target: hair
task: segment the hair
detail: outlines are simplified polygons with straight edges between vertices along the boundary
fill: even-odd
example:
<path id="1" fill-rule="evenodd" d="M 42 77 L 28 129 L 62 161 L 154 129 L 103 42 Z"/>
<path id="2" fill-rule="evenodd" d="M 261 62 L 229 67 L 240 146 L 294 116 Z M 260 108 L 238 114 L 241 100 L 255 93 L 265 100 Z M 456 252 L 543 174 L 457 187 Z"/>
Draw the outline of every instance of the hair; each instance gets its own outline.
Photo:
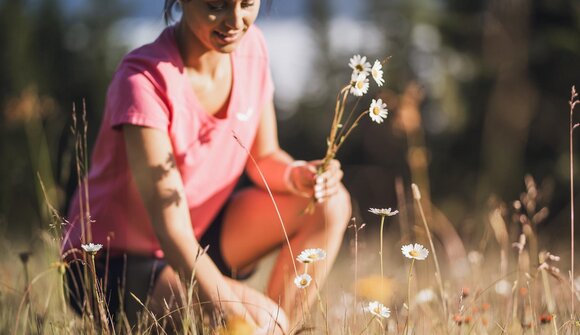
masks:
<path id="1" fill-rule="evenodd" d="M 179 0 L 165 0 L 163 12 L 163 15 L 165 23 L 168 24 L 173 20 L 173 18 L 172 11 L 173 13 L 173 8 L 178 1 Z M 266 8 L 267 12 L 269 12 L 272 4 L 272 0 L 266 0 Z"/>

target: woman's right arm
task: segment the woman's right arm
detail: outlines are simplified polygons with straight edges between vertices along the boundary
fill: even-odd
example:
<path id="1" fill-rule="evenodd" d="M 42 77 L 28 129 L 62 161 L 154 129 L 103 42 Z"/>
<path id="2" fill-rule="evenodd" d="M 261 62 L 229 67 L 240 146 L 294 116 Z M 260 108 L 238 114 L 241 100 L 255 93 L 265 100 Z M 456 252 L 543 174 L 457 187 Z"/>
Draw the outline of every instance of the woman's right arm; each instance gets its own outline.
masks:
<path id="1" fill-rule="evenodd" d="M 195 269 L 195 275 L 202 299 L 211 301 L 215 307 L 220 307 L 226 315 L 239 315 L 248 318 L 250 317 L 242 303 L 224 303 L 230 301 L 240 301 L 216 266 L 206 253 L 199 257 L 200 246 L 195 237 L 191 223 L 181 175 L 176 167 L 172 148 L 168 135 L 162 131 L 157 129 L 131 125 L 123 125 L 123 131 L 128 159 L 131 172 L 167 261 L 177 273 L 181 275 L 183 280 L 188 282 Z"/>

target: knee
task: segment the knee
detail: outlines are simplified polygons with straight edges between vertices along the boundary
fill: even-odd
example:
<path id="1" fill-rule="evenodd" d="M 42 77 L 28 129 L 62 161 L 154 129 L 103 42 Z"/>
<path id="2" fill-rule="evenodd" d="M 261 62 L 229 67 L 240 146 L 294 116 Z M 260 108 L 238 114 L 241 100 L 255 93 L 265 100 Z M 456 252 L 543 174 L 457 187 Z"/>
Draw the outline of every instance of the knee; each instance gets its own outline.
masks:
<path id="1" fill-rule="evenodd" d="M 350 220 L 352 213 L 351 198 L 349 193 L 347 189 L 341 184 L 338 192 L 329 199 L 327 205 L 324 210 L 326 218 L 325 218 L 328 223 L 330 228 L 340 233 L 344 232 L 346 229 Z"/>

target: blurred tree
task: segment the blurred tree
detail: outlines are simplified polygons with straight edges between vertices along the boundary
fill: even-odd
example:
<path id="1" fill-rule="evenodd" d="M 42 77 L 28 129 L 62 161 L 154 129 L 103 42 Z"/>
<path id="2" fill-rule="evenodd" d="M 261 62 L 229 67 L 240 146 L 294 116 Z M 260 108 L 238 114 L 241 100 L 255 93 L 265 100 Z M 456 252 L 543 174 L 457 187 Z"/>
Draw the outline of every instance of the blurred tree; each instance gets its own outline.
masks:
<path id="1" fill-rule="evenodd" d="M 93 0 L 84 4 L 84 9 L 66 16 L 58 0 L 27 1 L 23 0 L 0 0 L 0 45 L 3 51 L 0 55 L 0 121 L 0 159 L 3 163 L 0 168 L 0 222 L 8 232 L 27 239 L 32 229 L 46 224 L 45 204 L 38 183 L 37 172 L 41 174 L 54 206 L 62 207 L 65 197 L 65 184 L 71 179 L 72 151 L 69 129 L 72 103 L 79 105 L 86 99 L 91 141 L 97 131 L 107 84 L 114 69 L 107 60 L 119 58 L 126 50 L 113 49 L 110 43 L 110 28 L 125 13 L 116 0 Z M 72 190 L 74 180 L 67 189 Z"/>

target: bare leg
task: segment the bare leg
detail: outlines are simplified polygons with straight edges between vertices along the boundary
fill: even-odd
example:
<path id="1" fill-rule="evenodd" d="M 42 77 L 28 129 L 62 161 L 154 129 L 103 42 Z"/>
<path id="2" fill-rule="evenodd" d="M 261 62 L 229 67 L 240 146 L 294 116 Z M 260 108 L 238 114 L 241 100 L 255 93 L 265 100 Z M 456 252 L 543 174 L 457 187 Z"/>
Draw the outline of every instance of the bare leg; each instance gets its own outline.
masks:
<path id="1" fill-rule="evenodd" d="M 268 193 L 259 189 L 253 188 L 241 192 L 235 197 L 229 207 L 225 217 L 221 243 L 225 260 L 234 268 L 241 269 L 251 265 L 268 252 L 281 246 L 282 248 L 272 272 L 268 286 L 267 293 L 272 300 L 279 301 L 291 319 L 291 324 L 295 326 L 301 313 L 301 306 L 304 302 L 310 306 L 316 297 L 316 290 L 312 287 L 307 290 L 308 295 L 304 299 L 303 290 L 297 288 L 292 282 L 294 275 L 294 260 L 286 243 L 282 228 Z M 327 253 L 327 264 L 316 264 L 316 272 L 309 271 L 320 288 L 323 284 L 326 276 L 338 253 L 343 235 L 351 215 L 350 198 L 347 191 L 342 186 L 339 192 L 324 203 L 317 206 L 315 213 L 301 215 L 310 200 L 290 195 L 274 195 L 284 222 L 295 258 L 300 251 L 307 248 L 323 248 Z M 301 273 L 305 270 L 301 264 L 297 264 L 297 272 Z"/>

